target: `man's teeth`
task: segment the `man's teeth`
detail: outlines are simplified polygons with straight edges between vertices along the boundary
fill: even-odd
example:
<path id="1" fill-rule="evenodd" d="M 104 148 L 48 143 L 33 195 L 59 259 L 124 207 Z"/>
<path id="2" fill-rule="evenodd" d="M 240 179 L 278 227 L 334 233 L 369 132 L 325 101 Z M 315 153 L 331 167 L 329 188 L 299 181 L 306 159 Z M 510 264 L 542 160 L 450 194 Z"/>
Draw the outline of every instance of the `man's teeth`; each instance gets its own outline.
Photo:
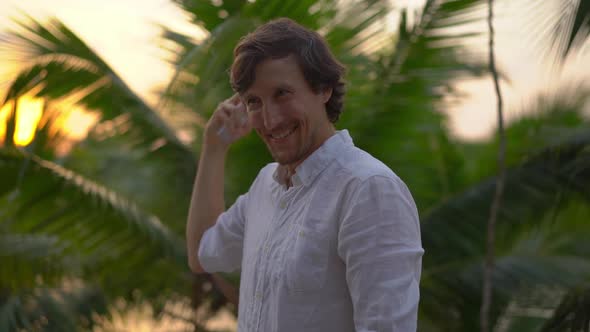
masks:
<path id="1" fill-rule="evenodd" d="M 296 128 L 294 128 L 290 130 L 282 133 L 280 134 L 272 134 L 271 137 L 275 139 L 281 139 L 286 137 L 292 133 L 295 129 Z"/>

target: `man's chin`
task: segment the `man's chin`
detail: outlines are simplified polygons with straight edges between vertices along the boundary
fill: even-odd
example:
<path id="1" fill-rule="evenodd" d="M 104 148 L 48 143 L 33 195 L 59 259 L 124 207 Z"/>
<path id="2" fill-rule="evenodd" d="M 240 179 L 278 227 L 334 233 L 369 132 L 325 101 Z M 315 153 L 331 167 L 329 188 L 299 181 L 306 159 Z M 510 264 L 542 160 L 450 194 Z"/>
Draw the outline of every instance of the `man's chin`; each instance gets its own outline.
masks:
<path id="1" fill-rule="evenodd" d="M 293 162 L 290 159 L 277 157 L 273 157 L 274 161 L 278 163 L 279 165 L 284 166 L 290 165 Z"/>
<path id="2" fill-rule="evenodd" d="M 285 166 L 289 165 L 295 162 L 294 158 L 291 156 L 286 155 L 282 154 L 278 154 L 274 153 L 271 152 L 271 154 L 275 162 L 276 162 L 280 165 Z"/>

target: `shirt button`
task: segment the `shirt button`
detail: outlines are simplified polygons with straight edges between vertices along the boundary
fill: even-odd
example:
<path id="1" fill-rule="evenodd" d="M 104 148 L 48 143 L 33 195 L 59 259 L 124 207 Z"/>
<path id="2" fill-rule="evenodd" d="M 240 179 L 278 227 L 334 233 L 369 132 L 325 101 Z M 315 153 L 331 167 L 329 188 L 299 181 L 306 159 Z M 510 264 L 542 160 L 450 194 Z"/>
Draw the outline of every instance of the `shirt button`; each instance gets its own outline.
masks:
<path id="1" fill-rule="evenodd" d="M 285 201 L 283 200 L 282 200 L 279 205 L 281 209 L 285 209 L 286 205 L 287 205 Z"/>
<path id="2" fill-rule="evenodd" d="M 261 299 L 262 296 L 260 292 L 256 292 L 255 296 L 256 298 L 257 299 Z"/>

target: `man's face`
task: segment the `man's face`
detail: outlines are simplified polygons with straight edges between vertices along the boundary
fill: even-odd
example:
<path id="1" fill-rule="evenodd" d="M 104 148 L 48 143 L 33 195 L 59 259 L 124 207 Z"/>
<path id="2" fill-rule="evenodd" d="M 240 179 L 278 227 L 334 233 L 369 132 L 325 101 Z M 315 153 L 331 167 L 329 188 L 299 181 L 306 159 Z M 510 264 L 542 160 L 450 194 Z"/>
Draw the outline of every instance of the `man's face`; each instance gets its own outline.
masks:
<path id="1" fill-rule="evenodd" d="M 298 63 L 294 56 L 290 56 L 280 59 L 268 59 L 258 64 L 255 70 L 255 80 L 248 90 L 242 94 L 242 99 L 247 107 L 251 122 L 257 133 L 266 144 L 273 157 L 279 164 L 288 166 L 293 170 L 334 133 L 334 127 L 328 119 L 325 109 L 325 103 L 329 100 L 332 91 L 328 89 L 315 93 L 305 79 Z"/>

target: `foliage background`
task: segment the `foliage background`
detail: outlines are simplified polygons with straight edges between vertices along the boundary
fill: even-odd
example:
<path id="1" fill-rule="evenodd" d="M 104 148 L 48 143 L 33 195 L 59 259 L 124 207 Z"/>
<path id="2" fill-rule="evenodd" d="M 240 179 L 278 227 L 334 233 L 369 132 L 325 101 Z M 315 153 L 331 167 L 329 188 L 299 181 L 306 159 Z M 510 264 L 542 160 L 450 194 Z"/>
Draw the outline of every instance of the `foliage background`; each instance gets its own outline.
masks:
<path id="1" fill-rule="evenodd" d="M 206 37 L 200 40 L 162 26 L 161 37 L 176 71 L 171 81 L 160 91 L 161 99 L 156 105 L 141 99 L 102 57 L 100 53 L 59 20 L 40 21 L 30 16 L 18 21 L 19 27 L 2 35 L 0 50 L 3 57 L 19 63 L 19 73 L 4 80 L 8 87 L 3 99 L 6 127 L 0 150 L 0 330 L 70 331 L 115 329 L 119 314 L 139 310 L 154 319 L 154 326 L 164 321 L 178 330 L 205 330 L 206 323 L 220 308 L 236 313 L 230 297 L 239 281 L 237 275 L 194 276 L 187 271 L 183 235 L 188 202 L 198 159 L 202 124 L 219 101 L 232 94 L 227 79 L 233 46 L 244 33 L 273 18 L 286 16 L 323 33 L 338 58 L 347 65 L 349 89 L 345 111 L 337 127 L 349 129 L 357 145 L 388 164 L 410 187 L 420 211 L 425 252 L 421 286 L 420 331 L 477 331 L 486 222 L 493 190 L 497 141 L 466 142 L 451 135 L 445 110 L 449 97 L 459 97 L 456 82 L 486 75 L 486 56 L 464 46 L 483 35 L 476 24 L 485 19 L 485 0 L 430 0 L 415 14 L 384 0 L 297 0 L 218 1 L 174 0 L 193 24 L 204 29 Z M 588 329 L 589 303 L 590 169 L 588 107 L 589 88 L 585 80 L 567 80 L 550 92 L 528 102 L 522 116 L 509 124 L 506 192 L 500 213 L 497 234 L 497 268 L 494 275 L 492 321 L 496 331 L 559 331 Z M 539 55 L 554 60 L 555 71 L 587 41 L 590 13 L 589 0 L 555 2 L 554 10 L 535 13 L 532 5 L 521 7 L 532 11 L 530 38 L 542 40 Z M 226 202 L 233 202 L 271 157 L 253 134 L 232 147 L 227 167 Z M 17 128 L 17 101 L 29 96 L 44 99 L 43 112 L 33 142 L 24 147 L 16 145 L 12 135 Z M 59 117 L 81 106 L 98 119 L 84 140 L 72 144 L 59 129 Z M 392 33 L 384 28 L 387 15 L 398 15 L 398 26 Z M 503 71 L 503 80 L 510 80 L 511 72 Z M 72 145 L 64 154 L 60 148 Z"/>

